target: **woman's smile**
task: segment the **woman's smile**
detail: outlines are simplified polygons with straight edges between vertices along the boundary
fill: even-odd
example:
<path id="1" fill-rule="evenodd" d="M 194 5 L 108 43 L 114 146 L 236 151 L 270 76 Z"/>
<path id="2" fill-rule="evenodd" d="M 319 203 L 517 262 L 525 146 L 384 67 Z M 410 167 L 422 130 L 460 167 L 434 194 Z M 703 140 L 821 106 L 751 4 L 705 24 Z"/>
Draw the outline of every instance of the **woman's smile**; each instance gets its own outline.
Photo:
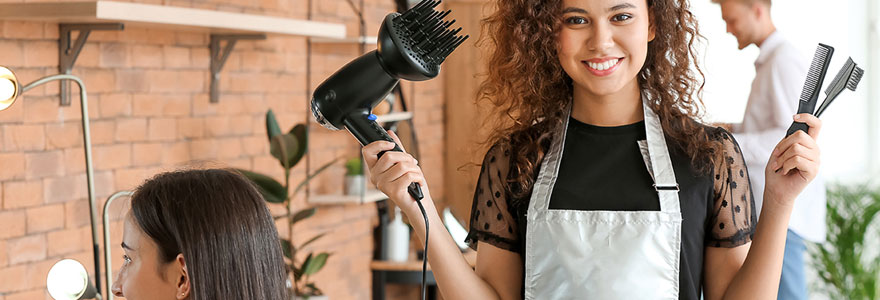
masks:
<path id="1" fill-rule="evenodd" d="M 582 61 L 583 65 L 587 68 L 588 71 L 595 76 L 604 77 L 612 74 L 616 70 L 617 70 L 624 58 L 597 58 L 584 61 Z"/>

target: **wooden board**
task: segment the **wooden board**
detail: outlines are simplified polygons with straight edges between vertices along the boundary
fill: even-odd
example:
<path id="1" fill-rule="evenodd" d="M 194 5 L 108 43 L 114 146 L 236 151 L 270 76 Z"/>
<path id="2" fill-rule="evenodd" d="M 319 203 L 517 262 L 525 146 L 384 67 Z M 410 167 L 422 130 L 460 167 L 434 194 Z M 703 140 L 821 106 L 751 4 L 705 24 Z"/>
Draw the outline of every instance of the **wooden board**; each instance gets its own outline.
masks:
<path id="1" fill-rule="evenodd" d="M 133 3 L 106 1 L 90 1 L 86 2 L 30 3 L 0 3 L 0 20 L 23 20 L 68 23 L 90 23 L 121 22 L 127 25 L 142 26 L 157 26 L 192 30 L 209 31 L 213 33 L 260 33 L 316 37 L 340 39 L 345 37 L 345 25 L 311 21 L 200 9 Z"/>

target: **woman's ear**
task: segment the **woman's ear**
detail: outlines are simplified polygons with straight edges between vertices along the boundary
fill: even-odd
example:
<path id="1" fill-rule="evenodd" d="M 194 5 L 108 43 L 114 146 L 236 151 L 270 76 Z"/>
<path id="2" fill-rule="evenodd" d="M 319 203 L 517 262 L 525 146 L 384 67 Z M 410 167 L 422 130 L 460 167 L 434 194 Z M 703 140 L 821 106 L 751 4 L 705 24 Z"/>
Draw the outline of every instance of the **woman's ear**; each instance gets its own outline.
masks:
<path id="1" fill-rule="evenodd" d="M 176 299 L 188 299 L 191 291 L 191 280 L 189 276 L 186 264 L 184 258 L 182 254 L 178 254 L 178 255 L 175 259 L 173 268 L 176 269 L 176 280 L 175 278 L 177 288 Z"/>
<path id="2" fill-rule="evenodd" d="M 654 16 L 653 11 L 649 5 L 648 11 L 649 9 L 649 15 L 648 13 L 649 19 L 649 31 L 648 42 L 650 42 L 654 40 L 655 36 L 655 20 Z"/>

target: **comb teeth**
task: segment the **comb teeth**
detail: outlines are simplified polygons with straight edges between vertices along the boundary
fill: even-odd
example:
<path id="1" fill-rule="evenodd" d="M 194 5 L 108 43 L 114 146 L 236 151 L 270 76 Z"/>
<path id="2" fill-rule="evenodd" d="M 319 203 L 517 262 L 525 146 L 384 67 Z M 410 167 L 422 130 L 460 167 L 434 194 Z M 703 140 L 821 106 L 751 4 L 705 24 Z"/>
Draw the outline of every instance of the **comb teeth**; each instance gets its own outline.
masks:
<path id="1" fill-rule="evenodd" d="M 814 57 L 808 72 L 806 80 L 800 99 L 801 102 L 809 102 L 818 96 L 818 91 L 824 78 L 824 70 L 826 70 L 833 50 L 828 46 L 820 44 L 815 52 Z"/>
<path id="2" fill-rule="evenodd" d="M 864 72 L 863 68 L 855 67 L 852 74 L 847 82 L 846 87 L 848 89 L 852 91 L 855 91 L 864 73 Z"/>
<path id="3" fill-rule="evenodd" d="M 435 67 L 440 65 L 446 58 L 453 51 L 470 36 L 457 36 L 461 29 L 450 30 L 449 28 L 456 20 L 442 20 L 450 14 L 452 10 L 438 11 L 434 9 L 441 3 L 441 0 L 424 0 L 419 3 L 399 16 L 394 17 L 395 27 L 400 30 L 399 35 L 404 39 L 406 44 L 411 46 L 411 50 L 419 60 L 428 66 Z"/>
<path id="4" fill-rule="evenodd" d="M 825 92 L 826 95 L 830 95 L 838 93 L 844 89 L 846 84 L 846 80 L 848 80 L 853 70 L 857 66 L 850 56 L 847 60 L 844 65 L 831 82 Z"/>

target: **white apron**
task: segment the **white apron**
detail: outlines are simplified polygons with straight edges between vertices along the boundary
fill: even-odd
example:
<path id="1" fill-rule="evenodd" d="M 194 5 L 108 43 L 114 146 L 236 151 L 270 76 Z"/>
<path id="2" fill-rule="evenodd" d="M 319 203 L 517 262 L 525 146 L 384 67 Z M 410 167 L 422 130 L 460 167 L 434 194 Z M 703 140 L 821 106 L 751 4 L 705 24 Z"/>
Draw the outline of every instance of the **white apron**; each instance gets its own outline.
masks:
<path id="1" fill-rule="evenodd" d="M 534 185 L 527 214 L 525 281 L 525 299 L 678 299 L 681 237 L 681 215 L 677 184 L 669 154 L 658 116 L 643 102 L 647 142 L 647 149 L 642 148 L 642 153 L 660 199 L 660 211 L 585 211 L 548 209 L 552 191 L 558 174 L 570 112 L 566 113 L 550 148 L 542 163 L 539 175 Z"/>

